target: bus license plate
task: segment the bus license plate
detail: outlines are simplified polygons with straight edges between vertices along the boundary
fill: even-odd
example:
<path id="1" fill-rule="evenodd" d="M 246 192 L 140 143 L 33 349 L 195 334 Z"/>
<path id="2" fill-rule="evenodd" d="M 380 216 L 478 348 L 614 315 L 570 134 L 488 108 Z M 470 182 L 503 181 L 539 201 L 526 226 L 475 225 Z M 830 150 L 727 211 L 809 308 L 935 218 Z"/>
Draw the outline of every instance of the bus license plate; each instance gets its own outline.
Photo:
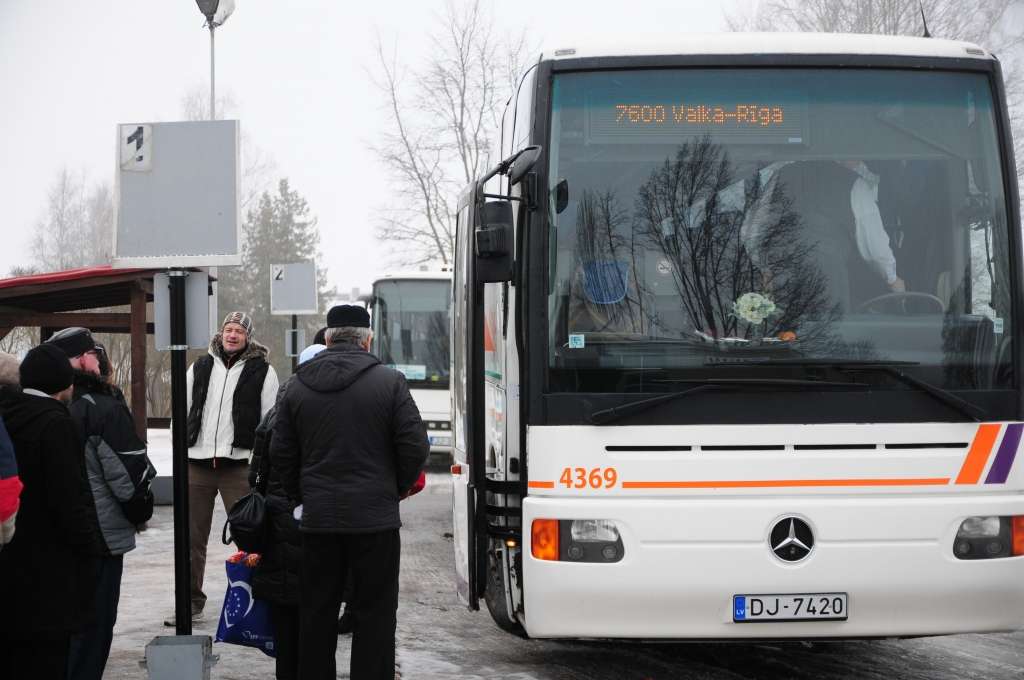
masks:
<path id="1" fill-rule="evenodd" d="M 761 622 L 821 620 L 846 620 L 848 616 L 847 593 L 812 593 L 808 594 L 753 594 L 733 595 L 733 621 L 738 623 Z"/>

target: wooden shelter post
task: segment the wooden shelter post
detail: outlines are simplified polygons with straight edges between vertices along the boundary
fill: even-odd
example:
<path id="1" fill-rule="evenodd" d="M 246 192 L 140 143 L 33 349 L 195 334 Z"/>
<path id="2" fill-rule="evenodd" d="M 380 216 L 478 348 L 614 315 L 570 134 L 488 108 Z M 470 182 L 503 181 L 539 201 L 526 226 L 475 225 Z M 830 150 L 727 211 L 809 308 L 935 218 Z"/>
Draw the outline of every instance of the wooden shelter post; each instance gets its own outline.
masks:
<path id="1" fill-rule="evenodd" d="M 147 353 L 147 320 L 146 293 L 138 281 L 132 284 L 130 292 L 130 316 L 131 386 L 131 409 L 137 432 L 142 441 L 147 441 L 146 357 Z"/>

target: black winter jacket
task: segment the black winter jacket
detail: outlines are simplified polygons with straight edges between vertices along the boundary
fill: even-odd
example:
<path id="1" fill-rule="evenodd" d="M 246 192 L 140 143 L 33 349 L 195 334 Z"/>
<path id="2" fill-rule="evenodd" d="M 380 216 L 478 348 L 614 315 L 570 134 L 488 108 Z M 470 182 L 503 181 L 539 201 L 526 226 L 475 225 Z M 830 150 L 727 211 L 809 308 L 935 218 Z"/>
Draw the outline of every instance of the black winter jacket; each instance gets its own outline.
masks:
<path id="1" fill-rule="evenodd" d="M 300 595 L 301 553 L 301 536 L 298 523 L 293 516 L 295 504 L 283 490 L 277 471 L 270 464 L 270 450 L 278 407 L 276 403 L 255 430 L 255 441 L 249 475 L 250 486 L 264 493 L 266 499 L 267 525 L 266 543 L 252 581 L 255 597 L 282 605 L 298 607 Z M 287 386 L 288 381 L 281 386 L 278 395 L 278 404 Z"/>
<path id="2" fill-rule="evenodd" d="M 102 552 L 93 502 L 86 476 L 82 441 L 65 405 L 51 398 L 24 394 L 15 388 L 0 388 L 0 410 L 14 445 L 20 477 L 24 484 L 15 537 L 0 553 L 0 635 L 18 638 L 65 634 L 79 630 L 91 618 L 95 584 L 95 556 Z"/>
<path id="3" fill-rule="evenodd" d="M 330 347 L 300 367 L 280 401 L 271 449 L 271 466 L 278 472 L 285 494 L 303 505 L 302 531 L 325 533 L 364 533 L 379 532 L 400 527 L 399 497 L 413 486 L 430 451 L 426 431 L 404 377 L 355 345 L 344 343 Z"/>

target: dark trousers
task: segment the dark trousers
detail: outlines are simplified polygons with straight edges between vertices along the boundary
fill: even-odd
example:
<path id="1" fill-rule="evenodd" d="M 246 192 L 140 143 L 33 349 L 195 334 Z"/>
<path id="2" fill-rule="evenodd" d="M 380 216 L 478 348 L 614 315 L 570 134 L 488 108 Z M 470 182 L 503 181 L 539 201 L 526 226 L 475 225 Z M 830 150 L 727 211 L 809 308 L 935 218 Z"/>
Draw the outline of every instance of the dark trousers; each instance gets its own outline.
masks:
<path id="1" fill-rule="evenodd" d="M 191 566 L 191 607 L 193 613 L 203 611 L 207 598 L 203 588 L 207 550 L 216 498 L 219 492 L 226 512 L 250 490 L 248 479 L 248 465 L 222 462 L 218 468 L 196 463 L 189 465 L 190 562 Z"/>
<path id="2" fill-rule="evenodd" d="M 94 604 L 95 616 L 90 625 L 71 637 L 68 657 L 67 676 L 68 680 L 102 680 L 104 669 L 108 658 L 117 616 L 123 569 L 123 555 L 96 558 L 97 570 L 97 577 Z"/>
<path id="3" fill-rule="evenodd" d="M 276 680 L 296 680 L 299 676 L 299 650 L 300 612 L 299 607 L 270 603 L 270 610 L 275 641 L 276 667 Z"/>
<path id="4" fill-rule="evenodd" d="M 300 679 L 305 680 L 333 680 L 336 676 L 337 622 L 347 574 L 351 575 L 353 592 L 351 605 L 356 616 L 350 663 L 350 680 L 393 680 L 395 671 L 395 638 L 399 583 L 400 549 L 399 529 L 366 534 L 303 534 L 301 600 Z"/>
<path id="5" fill-rule="evenodd" d="M 15 680 L 64 680 L 67 673 L 69 643 L 70 635 L 51 638 L 15 638 L 7 633 L 0 633 L 0 678 Z"/>

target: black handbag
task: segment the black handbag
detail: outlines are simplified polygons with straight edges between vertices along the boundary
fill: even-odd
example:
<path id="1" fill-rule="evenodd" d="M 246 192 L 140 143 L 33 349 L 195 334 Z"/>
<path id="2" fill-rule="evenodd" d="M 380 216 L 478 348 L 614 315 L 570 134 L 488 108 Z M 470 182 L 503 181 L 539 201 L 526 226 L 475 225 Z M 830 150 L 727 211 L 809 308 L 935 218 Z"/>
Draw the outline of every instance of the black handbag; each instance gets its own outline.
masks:
<path id="1" fill-rule="evenodd" d="M 233 541 L 240 550 L 252 553 L 262 553 L 265 547 L 267 534 L 266 501 L 264 494 L 266 489 L 265 461 L 262 456 L 257 469 L 255 484 L 252 491 L 238 500 L 229 510 L 222 532 L 222 542 L 226 545 Z"/>
<path id="2" fill-rule="evenodd" d="M 226 545 L 233 541 L 240 550 L 252 553 L 259 553 L 263 552 L 266 540 L 266 501 L 264 496 L 259 490 L 254 490 L 237 501 L 227 513 L 227 518 L 222 531 L 222 542 Z"/>

